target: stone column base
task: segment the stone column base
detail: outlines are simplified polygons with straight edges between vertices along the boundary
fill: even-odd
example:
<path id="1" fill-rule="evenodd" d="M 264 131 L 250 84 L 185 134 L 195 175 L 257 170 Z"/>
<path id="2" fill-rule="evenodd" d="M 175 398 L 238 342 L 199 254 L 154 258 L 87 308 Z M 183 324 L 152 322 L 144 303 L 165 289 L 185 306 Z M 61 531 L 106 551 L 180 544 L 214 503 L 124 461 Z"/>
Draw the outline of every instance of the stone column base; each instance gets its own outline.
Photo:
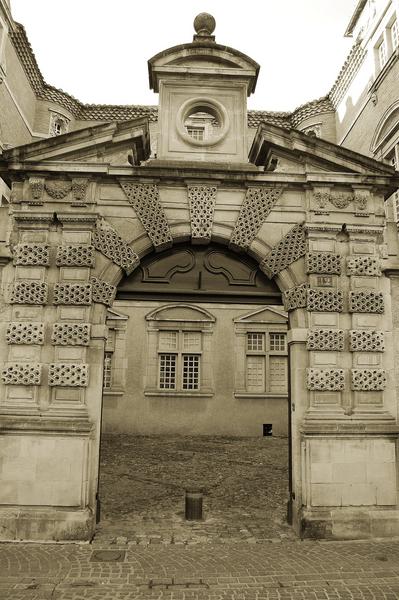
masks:
<path id="1" fill-rule="evenodd" d="M 41 542 L 90 541 L 94 535 L 95 525 L 95 517 L 90 509 L 73 510 L 69 509 L 9 507 L 0 509 L 0 541 L 32 541 Z"/>
<path id="2" fill-rule="evenodd" d="M 301 529 L 300 534 L 302 538 L 315 539 L 323 539 L 346 540 L 378 538 L 394 537 L 399 536 L 399 510 L 393 509 L 377 509 L 362 507 L 347 507 L 342 508 L 302 510 L 301 519 Z"/>

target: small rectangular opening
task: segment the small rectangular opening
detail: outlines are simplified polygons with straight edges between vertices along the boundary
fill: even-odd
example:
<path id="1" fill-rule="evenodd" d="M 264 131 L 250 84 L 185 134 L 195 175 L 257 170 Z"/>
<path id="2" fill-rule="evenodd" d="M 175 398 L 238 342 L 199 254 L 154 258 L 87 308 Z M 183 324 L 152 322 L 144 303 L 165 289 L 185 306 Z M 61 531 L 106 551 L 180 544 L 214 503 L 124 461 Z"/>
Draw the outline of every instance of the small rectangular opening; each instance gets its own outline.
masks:
<path id="1" fill-rule="evenodd" d="M 272 424 L 270 423 L 265 423 L 267 424 L 263 424 L 263 436 L 265 437 L 272 436 Z"/>

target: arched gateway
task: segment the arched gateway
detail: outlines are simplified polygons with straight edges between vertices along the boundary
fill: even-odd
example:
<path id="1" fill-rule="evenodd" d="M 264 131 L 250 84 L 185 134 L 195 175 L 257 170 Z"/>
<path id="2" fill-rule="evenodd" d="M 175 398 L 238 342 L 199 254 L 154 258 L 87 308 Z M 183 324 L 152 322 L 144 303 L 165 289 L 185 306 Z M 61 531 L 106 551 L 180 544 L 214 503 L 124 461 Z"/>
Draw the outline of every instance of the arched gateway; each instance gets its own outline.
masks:
<path id="1" fill-rule="evenodd" d="M 307 537 L 357 537 L 399 535 L 396 465 L 397 417 L 389 278 L 383 275 L 385 222 L 384 199 L 393 192 L 393 170 L 388 166 L 305 134 L 271 125 L 261 125 L 247 155 L 246 98 L 255 88 L 259 67 L 253 60 L 233 49 L 215 43 L 208 16 L 198 19 L 194 42 L 166 50 L 149 61 L 151 87 L 160 94 L 157 151 L 150 157 L 149 127 L 145 118 L 122 123 L 103 124 L 5 151 L 0 168 L 13 189 L 7 242 L 2 243 L 3 276 L 0 413 L 0 538 L 5 539 L 52 540 L 90 539 L 94 530 L 98 468 L 98 455 L 107 309 L 111 307 L 122 276 L 133 273 L 145 255 L 169 249 L 172 257 L 184 241 L 187 247 L 216 243 L 257 262 L 261 271 L 279 287 L 289 319 L 288 332 L 292 442 L 292 509 L 295 531 Z M 177 316 L 172 314 L 148 313 L 149 336 L 153 322 Z M 205 327 L 211 325 L 213 316 L 202 312 Z"/>

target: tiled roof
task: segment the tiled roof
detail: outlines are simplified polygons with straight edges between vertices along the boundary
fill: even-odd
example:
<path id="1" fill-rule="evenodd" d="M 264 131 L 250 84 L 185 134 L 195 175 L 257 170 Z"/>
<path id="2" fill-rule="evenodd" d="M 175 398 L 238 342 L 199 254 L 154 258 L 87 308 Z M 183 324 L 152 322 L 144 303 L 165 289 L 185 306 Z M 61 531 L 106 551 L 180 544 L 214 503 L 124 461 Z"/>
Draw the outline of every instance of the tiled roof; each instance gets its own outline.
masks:
<path id="1" fill-rule="evenodd" d="M 30 83 L 38 98 L 56 103 L 68 110 L 77 120 L 88 121 L 122 121 L 145 116 L 151 121 L 158 121 L 158 110 L 156 106 L 131 105 L 106 105 L 84 104 L 69 94 L 46 83 L 42 74 L 23 26 L 17 23 L 15 29 L 10 35 L 13 44 Z M 264 122 L 285 127 L 295 127 L 304 119 L 317 114 L 333 111 L 335 110 L 327 96 L 307 103 L 299 107 L 292 112 L 277 112 L 253 110 L 248 112 L 248 127 L 255 127 Z"/>

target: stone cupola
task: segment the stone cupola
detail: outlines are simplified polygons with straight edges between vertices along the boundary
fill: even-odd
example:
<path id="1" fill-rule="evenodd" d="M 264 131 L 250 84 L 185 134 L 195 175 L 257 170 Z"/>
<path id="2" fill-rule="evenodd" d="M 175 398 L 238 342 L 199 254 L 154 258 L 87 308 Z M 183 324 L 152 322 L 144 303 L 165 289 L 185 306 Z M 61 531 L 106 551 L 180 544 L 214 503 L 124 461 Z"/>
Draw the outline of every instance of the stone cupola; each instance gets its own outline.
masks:
<path id="1" fill-rule="evenodd" d="M 159 93 L 159 117 L 158 160 L 195 161 L 241 163 L 247 163 L 247 96 L 254 92 L 260 65 L 246 55 L 232 48 L 216 43 L 214 34 L 215 20 L 212 15 L 201 13 L 194 20 L 195 35 L 192 42 L 167 49 L 148 60 L 150 88 Z"/>

